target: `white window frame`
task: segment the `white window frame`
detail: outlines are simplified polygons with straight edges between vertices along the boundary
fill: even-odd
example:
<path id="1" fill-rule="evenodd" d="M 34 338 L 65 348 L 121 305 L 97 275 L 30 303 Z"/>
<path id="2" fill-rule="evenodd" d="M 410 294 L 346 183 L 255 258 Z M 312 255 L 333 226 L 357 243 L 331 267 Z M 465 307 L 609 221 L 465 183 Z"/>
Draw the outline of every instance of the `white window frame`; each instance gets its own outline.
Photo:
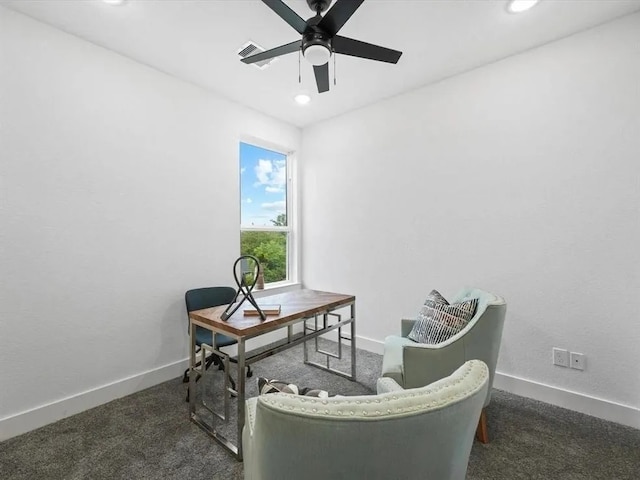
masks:
<path id="1" fill-rule="evenodd" d="M 299 283 L 299 261 L 300 249 L 298 229 L 299 222 L 298 215 L 297 168 L 295 151 L 255 137 L 241 136 L 238 142 L 238 153 L 240 149 L 240 143 L 244 143 L 276 152 L 286 156 L 287 168 L 286 214 L 287 218 L 287 226 L 283 227 L 276 226 L 270 227 L 242 227 L 242 208 L 240 166 L 240 158 L 238 154 L 238 163 L 239 187 L 238 198 L 240 207 L 239 216 L 239 230 L 240 234 L 244 231 L 287 232 L 287 249 L 286 253 L 287 271 L 287 277 L 284 281 L 265 283 L 265 290 L 292 285 Z M 240 248 L 241 240 L 239 235 L 238 248 Z"/>

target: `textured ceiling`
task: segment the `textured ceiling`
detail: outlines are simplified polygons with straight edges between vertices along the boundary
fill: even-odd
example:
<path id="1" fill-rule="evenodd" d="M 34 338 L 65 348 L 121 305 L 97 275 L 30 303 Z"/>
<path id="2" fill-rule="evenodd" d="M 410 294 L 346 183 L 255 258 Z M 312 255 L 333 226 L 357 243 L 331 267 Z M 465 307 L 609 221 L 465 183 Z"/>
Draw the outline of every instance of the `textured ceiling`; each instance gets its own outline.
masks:
<path id="1" fill-rule="evenodd" d="M 0 0 L 0 4 L 157 69 L 205 88 L 282 120 L 301 126 L 334 116 L 535 47 L 640 10 L 640 0 L 545 0 L 528 12 L 517 15 L 506 13 L 506 0 L 366 0 L 341 30 L 341 35 L 403 51 L 403 55 L 397 65 L 338 55 L 335 75 L 337 84 L 333 84 L 333 60 L 330 64 L 331 91 L 317 94 L 312 67 L 302 59 L 302 83 L 298 83 L 298 55 L 294 53 L 280 58 L 263 70 L 240 62 L 237 52 L 248 39 L 268 49 L 299 39 L 298 33 L 259 0 L 130 0 L 122 6 L 110 6 L 99 0 Z M 304 19 L 314 16 L 304 0 L 284 0 Z M 311 94 L 311 103 L 302 107 L 294 103 L 293 96 L 302 91 Z"/>

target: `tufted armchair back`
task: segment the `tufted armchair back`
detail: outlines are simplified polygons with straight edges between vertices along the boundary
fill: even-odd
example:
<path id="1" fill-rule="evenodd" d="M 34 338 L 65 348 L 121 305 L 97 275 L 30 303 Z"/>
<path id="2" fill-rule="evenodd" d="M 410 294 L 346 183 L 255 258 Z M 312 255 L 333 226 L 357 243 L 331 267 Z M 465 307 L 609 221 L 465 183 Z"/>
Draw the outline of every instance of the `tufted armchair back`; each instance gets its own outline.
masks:
<path id="1" fill-rule="evenodd" d="M 325 479 L 374 480 L 403 479 L 464 479 L 474 435 L 487 390 L 489 372 L 485 362 L 473 360 L 467 362 L 447 377 L 425 387 L 405 390 L 390 378 L 381 378 L 378 383 L 378 394 L 369 396 L 339 397 L 324 399 L 280 393 L 259 396 L 247 402 L 245 427 L 243 437 L 245 480 Z"/>

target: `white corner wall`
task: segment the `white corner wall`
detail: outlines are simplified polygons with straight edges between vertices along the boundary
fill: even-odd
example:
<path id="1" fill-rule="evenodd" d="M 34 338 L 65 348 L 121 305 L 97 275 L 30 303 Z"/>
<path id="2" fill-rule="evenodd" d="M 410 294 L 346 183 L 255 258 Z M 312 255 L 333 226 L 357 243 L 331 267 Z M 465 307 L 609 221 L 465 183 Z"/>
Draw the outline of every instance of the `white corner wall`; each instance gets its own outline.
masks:
<path id="1" fill-rule="evenodd" d="M 640 428 L 640 327 L 638 306 L 640 245 L 640 15 L 636 14 L 536 49 L 304 129 L 305 164 L 303 174 L 303 280 L 307 287 L 356 294 L 360 345 L 380 351 L 384 336 L 399 332 L 399 318 L 414 316 L 429 290 L 436 287 L 448 296 L 464 285 L 475 286 L 504 295 L 508 306 L 496 386 Z M 585 372 L 551 365 L 552 346 L 586 354 L 587 365 Z"/>
<path id="2" fill-rule="evenodd" d="M 183 297 L 185 290 L 199 286 L 232 283 L 230 263 L 239 253 L 238 140 L 244 134 L 298 150 L 301 130 L 234 104 L 212 94 L 4 8 L 0 9 L 0 382 L 0 441 L 12 436 L 181 374 L 187 354 L 187 328 Z"/>

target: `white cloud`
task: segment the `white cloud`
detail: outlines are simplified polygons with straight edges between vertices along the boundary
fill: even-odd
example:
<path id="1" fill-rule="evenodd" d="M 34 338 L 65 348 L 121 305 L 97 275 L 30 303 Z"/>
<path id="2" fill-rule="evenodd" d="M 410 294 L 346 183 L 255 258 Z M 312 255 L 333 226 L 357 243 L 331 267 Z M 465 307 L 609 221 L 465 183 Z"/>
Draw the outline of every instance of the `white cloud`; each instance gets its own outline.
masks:
<path id="1" fill-rule="evenodd" d="M 262 185 L 269 184 L 269 179 L 273 171 L 273 166 L 270 160 L 259 159 L 256 167 L 255 168 L 255 173 L 258 180 L 257 184 Z"/>
<path id="2" fill-rule="evenodd" d="M 278 188 L 282 190 L 286 183 L 286 161 L 284 160 L 270 161 L 272 160 L 259 159 L 255 171 L 257 181 L 253 186 L 258 186 L 263 185 L 267 187 Z"/>
<path id="3" fill-rule="evenodd" d="M 240 171 L 240 174 L 242 174 L 246 171 L 246 167 L 242 167 Z"/>
<path id="4" fill-rule="evenodd" d="M 268 186 L 266 187 L 265 188 L 265 192 L 270 193 L 281 193 L 285 190 L 284 189 L 280 187 L 276 187 Z"/>
<path id="5" fill-rule="evenodd" d="M 252 199 L 250 198 L 248 198 L 245 200 L 247 204 L 251 204 L 252 203 Z"/>
<path id="6" fill-rule="evenodd" d="M 286 202 L 284 201 L 278 201 L 274 202 L 261 203 L 261 208 L 267 210 L 283 212 L 286 210 Z"/>

